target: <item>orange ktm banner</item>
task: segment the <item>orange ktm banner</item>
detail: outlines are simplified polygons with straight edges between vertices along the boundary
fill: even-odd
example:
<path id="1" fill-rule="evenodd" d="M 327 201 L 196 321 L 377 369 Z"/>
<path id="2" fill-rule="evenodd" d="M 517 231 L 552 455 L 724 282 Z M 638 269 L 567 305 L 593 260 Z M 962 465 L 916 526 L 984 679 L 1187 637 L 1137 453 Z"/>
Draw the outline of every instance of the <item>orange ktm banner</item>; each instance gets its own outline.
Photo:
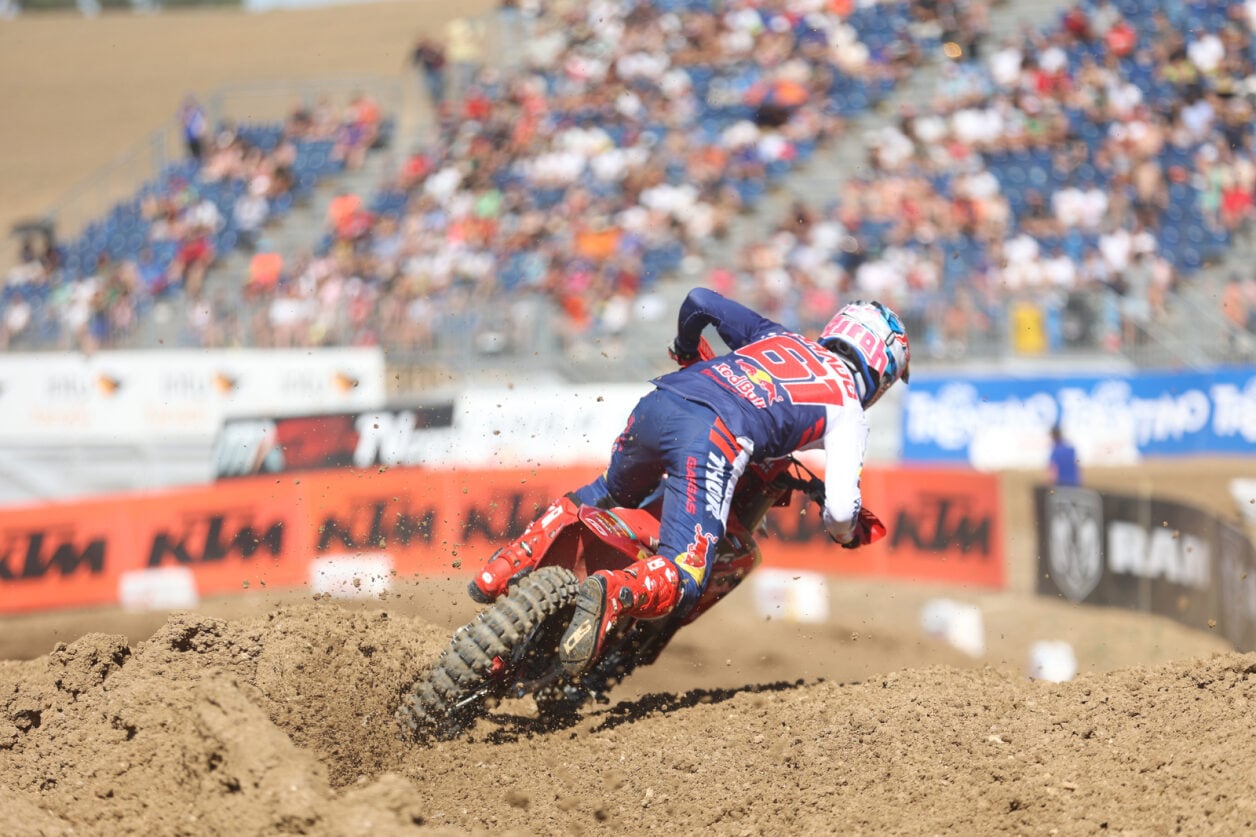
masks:
<path id="1" fill-rule="evenodd" d="M 436 471 L 398 468 L 381 472 L 320 472 L 314 480 L 302 479 L 309 487 L 300 500 L 310 524 L 309 556 L 316 560 L 344 560 L 371 554 L 385 554 L 397 575 L 470 573 L 508 540 L 519 533 L 557 497 L 594 479 L 598 470 L 589 468 L 475 471 Z"/>
<path id="2" fill-rule="evenodd" d="M 126 571 L 178 568 L 190 571 L 200 596 L 238 591 L 248 583 L 261 581 L 274 586 L 289 586 L 305 582 L 308 550 L 305 532 L 309 525 L 296 501 L 301 487 L 292 480 L 278 482 L 273 479 L 252 481 L 225 492 L 211 487 L 175 492 L 134 503 L 119 499 L 119 516 L 127 520 L 138 549 L 118 555 L 117 568 Z"/>
<path id="3" fill-rule="evenodd" d="M 62 607 L 80 607 L 112 602 L 116 599 L 120 567 L 116 555 L 138 553 L 139 548 L 133 534 L 119 519 L 116 500 L 102 500 L 0 511 L 0 613 L 43 610 Z"/>
<path id="4" fill-rule="evenodd" d="M 862 476 L 863 503 L 887 525 L 887 536 L 879 543 L 855 550 L 845 550 L 832 543 L 822 528 L 819 507 L 796 498 L 792 507 L 776 511 L 769 524 L 770 537 L 760 541 L 765 565 L 843 575 L 887 577 L 905 580 L 950 583 L 999 589 L 1005 586 L 1004 534 L 998 480 L 994 475 L 958 469 L 899 468 L 895 469 L 866 469 Z"/>
<path id="5" fill-rule="evenodd" d="M 206 595 L 238 590 L 251 578 L 283 585 L 304 581 L 307 550 L 294 484 L 269 479 L 227 490 L 211 487 L 129 495 L 89 501 L 3 510 L 0 514 L 0 613 L 117 603 L 123 586 L 160 576 L 166 584 L 184 584 L 192 595 Z"/>
<path id="6" fill-rule="evenodd" d="M 125 495 L 87 501 L 0 510 L 0 613 L 115 604 L 126 599 L 123 590 L 155 585 L 184 585 L 187 598 L 234 592 L 254 583 L 280 588 L 318 583 L 326 574 L 351 579 L 369 570 L 402 575 L 469 571 L 533 519 L 554 497 L 592 479 L 596 469 L 570 469 L 443 472 L 417 469 L 312 471 L 284 478 L 256 477 L 173 491 Z"/>
<path id="7" fill-rule="evenodd" d="M 312 471 L 283 477 L 255 477 L 166 492 L 123 495 L 72 503 L 0 510 L 0 614 L 60 608 L 132 603 L 154 590 L 169 597 L 171 589 L 189 599 L 238 591 L 254 583 L 277 587 L 362 582 L 364 576 L 469 574 L 557 496 L 594 478 L 596 469 L 577 467 L 533 470 L 437 471 L 418 469 Z M 791 569 L 1001 587 L 1004 581 L 1002 520 L 995 477 L 971 472 L 931 469 L 865 470 L 863 481 L 865 504 L 884 520 L 890 533 L 880 544 L 851 552 L 830 543 L 821 526 L 817 507 L 775 510 L 761 544 L 767 565 Z"/>

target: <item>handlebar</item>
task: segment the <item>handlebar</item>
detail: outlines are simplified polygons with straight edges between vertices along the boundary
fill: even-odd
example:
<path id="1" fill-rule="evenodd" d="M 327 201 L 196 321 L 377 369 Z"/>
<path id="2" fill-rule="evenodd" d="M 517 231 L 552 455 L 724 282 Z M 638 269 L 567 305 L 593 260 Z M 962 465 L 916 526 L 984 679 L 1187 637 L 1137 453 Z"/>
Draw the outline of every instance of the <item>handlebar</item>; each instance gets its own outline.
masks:
<path id="1" fill-rule="evenodd" d="M 812 500 L 823 507 L 825 502 L 825 489 L 824 482 L 791 455 L 788 461 L 800 471 L 806 474 L 806 478 L 792 474 L 787 471 L 783 472 L 773 480 L 773 484 L 789 489 L 802 491 Z M 837 541 L 843 548 L 854 549 L 877 542 L 886 536 L 887 531 L 886 527 L 875 514 L 866 508 L 860 506 L 852 537 L 847 541 Z"/>
<path id="2" fill-rule="evenodd" d="M 820 506 L 824 506 L 826 495 L 824 482 L 795 458 L 791 456 L 789 460 L 793 466 L 805 473 L 807 477 L 796 476 L 788 471 L 783 472 L 775 478 L 773 482 L 785 488 L 801 491 Z"/>

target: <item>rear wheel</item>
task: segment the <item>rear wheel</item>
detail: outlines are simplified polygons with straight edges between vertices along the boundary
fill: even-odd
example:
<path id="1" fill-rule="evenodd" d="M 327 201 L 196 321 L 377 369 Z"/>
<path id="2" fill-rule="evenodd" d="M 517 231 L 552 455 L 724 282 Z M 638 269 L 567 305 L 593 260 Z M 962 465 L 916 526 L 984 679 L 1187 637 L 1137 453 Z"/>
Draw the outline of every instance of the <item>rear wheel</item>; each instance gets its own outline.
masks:
<path id="1" fill-rule="evenodd" d="M 516 682 L 536 679 L 557 665 L 557 644 L 573 612 L 579 581 L 574 573 L 563 567 L 543 567 L 524 577 L 503 597 L 454 634 L 450 644 L 429 671 L 406 693 L 396 715 L 404 731 L 419 740 L 454 738 L 486 713 L 488 699 L 504 697 Z"/>

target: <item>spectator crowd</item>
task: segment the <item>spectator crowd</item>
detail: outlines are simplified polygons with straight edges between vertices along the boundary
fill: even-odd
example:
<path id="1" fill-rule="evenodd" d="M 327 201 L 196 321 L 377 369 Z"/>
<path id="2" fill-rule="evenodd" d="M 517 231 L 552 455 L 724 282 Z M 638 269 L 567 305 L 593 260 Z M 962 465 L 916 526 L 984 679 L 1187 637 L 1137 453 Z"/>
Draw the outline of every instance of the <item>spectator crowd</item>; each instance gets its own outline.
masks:
<path id="1" fill-rule="evenodd" d="M 454 86 L 466 95 L 450 98 L 444 72 L 449 60 L 429 39 L 418 42 L 411 58 L 441 116 L 439 141 L 410 157 L 392 182 L 374 196 L 338 195 L 327 220 L 329 233 L 315 252 L 264 259 L 250 282 L 252 340 L 269 346 L 383 343 L 395 352 L 419 353 L 472 340 L 482 352 L 528 346 L 541 307 L 558 310 L 558 337 L 569 348 L 618 337 L 653 284 L 726 233 L 732 216 L 754 208 L 766 190 L 856 115 L 880 101 L 921 58 L 908 3 L 896 1 L 857 9 L 823 1 L 618 3 L 601 0 L 528 22 L 527 53 L 514 74 L 481 65 Z"/>
<path id="2" fill-rule="evenodd" d="M 49 226 L 30 230 L 22 238 L 18 264 L 9 271 L 0 290 L 0 349 L 25 347 L 88 350 L 123 345 L 160 300 L 181 296 L 203 319 L 207 273 L 222 255 L 236 248 L 254 248 L 265 224 L 286 213 L 322 180 L 345 168 L 360 166 L 366 152 L 380 141 L 385 124 L 377 105 L 367 96 L 358 94 L 342 109 L 327 101 L 294 110 L 282 123 L 247 125 L 224 123 L 211 132 L 203 111 L 194 100 L 186 101 L 180 112 L 188 158 L 172 166 L 69 243 L 58 242 Z"/>
<path id="3" fill-rule="evenodd" d="M 1152 321 L 1165 318 L 1176 291 L 1204 263 L 1220 258 L 1236 236 L 1250 236 L 1256 173 L 1252 120 L 1256 89 L 1253 44 L 1256 7 L 1229 2 L 1159 3 L 1154 0 L 1086 0 L 1067 9 L 1049 31 L 1027 31 L 976 55 L 968 53 L 944 64 L 933 100 L 924 109 L 903 112 L 895 125 L 868 137 L 870 174 L 849 180 L 828 206 L 795 206 L 773 234 L 745 249 L 736 273 L 719 272 L 712 281 L 731 285 L 739 275 L 762 306 L 803 327 L 818 325 L 810 313 L 829 311 L 838 296 L 869 295 L 892 301 L 914 328 L 920 348 L 939 356 L 963 355 L 984 344 L 1040 351 L 1074 345 L 1111 350 L 1139 345 Z M 1243 329 L 1252 328 L 1256 289 L 1251 280 L 1231 282 L 1224 301 L 1226 320 Z"/>
<path id="4" fill-rule="evenodd" d="M 1256 196 L 1256 148 L 1253 144 L 1255 6 L 1209 0 L 1085 0 L 1063 11 L 1056 26 L 988 44 L 985 1 L 827 0 L 592 0 L 543 16 L 529 3 L 524 49 L 513 48 L 508 72 L 478 59 L 488 52 L 471 24 L 447 32 L 450 42 L 418 41 L 411 57 L 440 122 L 436 140 L 409 155 L 376 194 L 340 193 L 330 202 L 323 241 L 306 253 L 257 249 L 261 228 L 380 141 L 381 113 L 368 99 L 296 113 L 281 126 L 207 126 L 191 102 L 181 113 L 191 156 L 67 247 L 30 247 L 4 286 L 0 346 L 29 342 L 84 347 L 115 345 L 132 333 L 155 300 L 174 293 L 192 301 L 188 342 L 200 345 L 381 345 L 405 358 L 443 349 L 506 352 L 529 348 L 557 310 L 558 338 L 571 351 L 623 335 L 659 277 L 706 263 L 712 244 L 726 238 L 735 215 L 755 210 L 766 192 L 930 57 L 942 56 L 933 100 L 866 137 L 868 164 L 821 207 L 797 202 L 774 229 L 741 247 L 735 264 L 709 268 L 707 281 L 799 329 L 815 329 L 843 299 L 875 295 L 901 310 L 924 352 L 955 357 L 1014 338 L 1028 351 L 1080 344 L 1114 349 L 1136 345 L 1194 271 L 1249 233 Z M 235 246 L 255 250 L 242 302 L 211 288 L 214 259 Z M 1227 287 L 1221 313 L 1248 330 L 1256 323 L 1256 284 L 1237 280 Z"/>

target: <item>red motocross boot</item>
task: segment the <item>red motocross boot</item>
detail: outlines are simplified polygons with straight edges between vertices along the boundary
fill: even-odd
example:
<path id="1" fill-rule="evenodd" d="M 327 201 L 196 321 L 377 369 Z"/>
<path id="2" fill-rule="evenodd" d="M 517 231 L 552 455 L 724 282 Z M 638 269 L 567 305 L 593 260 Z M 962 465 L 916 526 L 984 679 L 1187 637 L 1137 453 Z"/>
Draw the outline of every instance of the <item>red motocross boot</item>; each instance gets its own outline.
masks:
<path id="1" fill-rule="evenodd" d="M 577 519 L 578 505 L 567 495 L 557 500 L 514 541 L 496 551 L 488 560 L 482 569 L 468 585 L 468 592 L 471 598 L 482 604 L 489 604 L 506 592 L 511 581 L 530 572 L 548 549 L 553 539 L 568 525 Z"/>
<path id="2" fill-rule="evenodd" d="M 573 675 L 583 672 L 600 654 L 603 642 L 620 618 L 630 616 L 637 618 L 650 619 L 666 616 L 673 610 L 680 598 L 680 588 L 678 570 L 673 562 L 663 557 L 657 557 L 645 563 L 638 563 L 626 570 L 600 571 L 589 577 L 581 584 L 576 601 L 575 614 L 560 644 L 560 659 L 566 673 Z"/>

